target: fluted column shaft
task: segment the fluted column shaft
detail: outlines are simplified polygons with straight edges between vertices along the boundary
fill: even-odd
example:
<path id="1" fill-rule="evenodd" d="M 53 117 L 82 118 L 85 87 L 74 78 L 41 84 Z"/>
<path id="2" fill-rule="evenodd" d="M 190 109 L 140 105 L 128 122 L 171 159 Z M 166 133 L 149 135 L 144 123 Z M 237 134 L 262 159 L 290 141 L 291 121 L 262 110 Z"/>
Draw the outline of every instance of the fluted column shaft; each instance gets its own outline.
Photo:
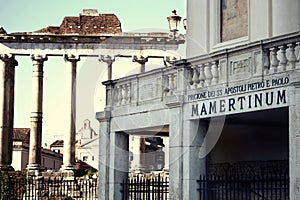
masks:
<path id="1" fill-rule="evenodd" d="M 0 169 L 12 169 L 11 165 L 12 161 L 13 135 L 14 105 L 14 82 L 15 68 L 18 64 L 14 57 L 15 56 L 4 55 L 0 55 L 0 108 L 1 112 L 0 117 Z"/>
<path id="2" fill-rule="evenodd" d="M 41 149 L 42 129 L 43 107 L 43 65 L 47 58 L 46 56 L 36 55 L 32 55 L 31 58 L 33 62 L 32 81 L 32 106 L 31 119 L 30 140 L 29 157 L 28 170 L 39 170 L 41 167 Z"/>
<path id="3" fill-rule="evenodd" d="M 65 119 L 66 127 L 64 141 L 63 167 L 62 165 L 63 170 L 72 170 L 74 169 L 75 161 L 75 144 L 76 124 L 75 126 L 76 118 L 76 68 L 77 63 L 80 59 L 74 56 L 75 55 L 67 56 L 66 54 L 65 58 L 66 64 L 66 121 Z"/>

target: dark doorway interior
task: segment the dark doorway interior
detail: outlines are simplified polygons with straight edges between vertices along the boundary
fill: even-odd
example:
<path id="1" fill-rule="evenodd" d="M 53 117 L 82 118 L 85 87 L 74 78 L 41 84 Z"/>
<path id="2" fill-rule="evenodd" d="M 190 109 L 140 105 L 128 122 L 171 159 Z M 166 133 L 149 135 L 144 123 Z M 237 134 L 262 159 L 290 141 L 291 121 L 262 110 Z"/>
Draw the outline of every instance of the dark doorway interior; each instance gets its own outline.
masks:
<path id="1" fill-rule="evenodd" d="M 252 113 L 239 114 L 226 116 L 225 124 L 221 135 L 217 143 L 213 149 L 209 154 L 207 158 L 208 168 L 208 174 L 228 173 L 229 170 L 232 173 L 239 173 L 265 171 L 277 171 L 281 173 L 288 170 L 288 126 L 288 108 L 279 108 L 270 110 L 251 112 Z"/>

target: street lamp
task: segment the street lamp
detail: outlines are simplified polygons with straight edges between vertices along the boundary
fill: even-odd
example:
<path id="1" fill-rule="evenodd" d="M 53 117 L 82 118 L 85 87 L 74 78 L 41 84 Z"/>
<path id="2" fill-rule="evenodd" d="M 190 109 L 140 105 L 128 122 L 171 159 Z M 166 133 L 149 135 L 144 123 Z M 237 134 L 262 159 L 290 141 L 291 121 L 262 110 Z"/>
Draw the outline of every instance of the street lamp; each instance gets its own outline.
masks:
<path id="1" fill-rule="evenodd" d="M 171 33 L 170 35 L 174 38 L 176 38 L 176 37 L 178 30 L 181 19 L 181 17 L 177 15 L 176 10 L 173 10 L 172 13 L 174 14 L 168 17 L 167 18 L 169 24 L 169 28 Z"/>
<path id="2" fill-rule="evenodd" d="M 184 19 L 183 21 L 183 25 L 185 30 L 187 29 L 187 19 Z"/>

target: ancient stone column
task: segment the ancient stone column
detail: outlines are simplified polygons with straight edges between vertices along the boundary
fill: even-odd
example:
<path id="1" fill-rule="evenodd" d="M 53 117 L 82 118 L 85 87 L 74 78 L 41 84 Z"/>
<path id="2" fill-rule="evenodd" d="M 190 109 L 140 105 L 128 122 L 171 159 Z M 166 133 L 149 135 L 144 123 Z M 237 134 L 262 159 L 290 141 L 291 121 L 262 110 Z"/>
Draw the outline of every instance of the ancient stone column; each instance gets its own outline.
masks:
<path id="1" fill-rule="evenodd" d="M 133 56 L 133 57 L 132 61 L 135 62 L 139 63 L 141 65 L 140 68 L 140 73 L 146 72 L 145 71 L 145 64 L 148 60 L 148 57 L 138 56 L 140 57 L 136 56 Z"/>
<path id="2" fill-rule="evenodd" d="M 66 67 L 66 118 L 65 122 L 66 126 L 64 141 L 64 145 L 63 162 L 62 170 L 67 171 L 72 171 L 74 170 L 75 160 L 75 140 L 76 128 L 75 124 L 76 120 L 76 66 L 77 62 L 81 59 L 77 56 L 73 55 L 65 55 Z"/>
<path id="3" fill-rule="evenodd" d="M 112 80 L 112 64 L 115 60 L 115 58 L 111 58 L 113 57 L 109 55 L 103 56 L 105 55 L 101 55 L 99 59 L 100 62 L 104 62 L 107 63 L 108 67 L 108 79 L 106 80 Z"/>
<path id="4" fill-rule="evenodd" d="M 8 72 L 8 76 L 7 87 L 8 93 L 7 98 L 8 116 L 8 129 L 9 133 L 8 142 L 8 150 L 7 148 L 9 158 L 9 162 L 11 165 L 12 161 L 13 143 L 13 139 L 14 121 L 14 97 L 15 91 L 14 93 L 15 83 L 15 66 L 18 66 L 18 62 L 12 56 Z"/>
<path id="5" fill-rule="evenodd" d="M 8 55 L 0 55 L 0 67 L 1 71 L 0 80 L 0 108 L 2 111 L 0 117 L 0 169 L 4 170 L 8 170 L 12 169 L 11 165 L 12 161 L 13 136 L 13 124 L 14 102 L 14 67 L 18 65 L 17 61 L 14 58 L 14 56 Z"/>
<path id="6" fill-rule="evenodd" d="M 40 55 L 32 55 L 31 58 L 33 62 L 32 81 L 32 104 L 31 121 L 30 138 L 29 157 L 28 170 L 41 170 L 41 147 L 42 131 L 43 105 L 43 66 L 45 60 L 46 62 L 48 57 Z"/>

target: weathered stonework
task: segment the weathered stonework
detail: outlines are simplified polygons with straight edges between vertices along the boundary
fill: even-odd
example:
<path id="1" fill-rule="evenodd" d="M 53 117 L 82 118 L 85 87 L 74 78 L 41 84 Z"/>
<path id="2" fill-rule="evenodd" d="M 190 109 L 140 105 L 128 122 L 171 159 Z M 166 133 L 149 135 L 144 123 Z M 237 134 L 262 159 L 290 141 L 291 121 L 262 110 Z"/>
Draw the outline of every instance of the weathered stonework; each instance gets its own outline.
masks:
<path id="1" fill-rule="evenodd" d="M 201 174 L 214 173 L 219 169 L 210 169 L 208 165 L 225 167 L 227 161 L 232 168 L 229 173 L 243 175 L 249 170 L 253 173 L 263 173 L 272 169 L 274 173 L 282 172 L 286 175 L 290 174 L 290 189 L 292 196 L 296 194 L 299 180 L 298 159 L 299 144 L 298 137 L 298 107 L 296 103 L 299 99 L 298 84 L 295 90 L 294 85 L 299 82 L 300 69 L 297 45 L 300 37 L 298 33 L 247 44 L 217 52 L 181 61 L 177 63 L 173 67 L 163 68 L 132 76 L 125 77 L 104 83 L 107 89 L 107 95 L 114 94 L 114 98 L 108 98 L 107 107 L 110 111 L 109 120 L 105 120 L 106 112 L 96 113 L 100 124 L 100 137 L 109 141 L 101 143 L 99 152 L 104 152 L 101 157 L 102 164 L 110 168 L 100 167 L 107 175 L 100 179 L 102 185 L 112 185 L 100 189 L 100 196 L 104 199 L 113 199 L 122 195 L 117 186 L 128 174 L 119 172 L 125 169 L 120 169 L 119 150 L 117 144 L 128 144 L 128 139 L 122 134 L 136 135 L 140 133 L 153 132 L 159 127 L 166 127 L 169 137 L 169 199 L 199 199 L 197 180 Z M 122 149 L 122 153 L 126 158 L 128 149 Z M 264 52 L 272 52 L 272 56 L 266 56 Z M 282 46 L 287 46 L 286 51 L 282 51 Z M 127 159 L 122 157 L 124 164 Z"/>
<path id="2" fill-rule="evenodd" d="M 243 37 L 248 35 L 248 1 L 246 0 L 222 0 L 221 17 L 222 20 L 221 25 L 221 42 L 225 42 L 226 41 Z"/>

